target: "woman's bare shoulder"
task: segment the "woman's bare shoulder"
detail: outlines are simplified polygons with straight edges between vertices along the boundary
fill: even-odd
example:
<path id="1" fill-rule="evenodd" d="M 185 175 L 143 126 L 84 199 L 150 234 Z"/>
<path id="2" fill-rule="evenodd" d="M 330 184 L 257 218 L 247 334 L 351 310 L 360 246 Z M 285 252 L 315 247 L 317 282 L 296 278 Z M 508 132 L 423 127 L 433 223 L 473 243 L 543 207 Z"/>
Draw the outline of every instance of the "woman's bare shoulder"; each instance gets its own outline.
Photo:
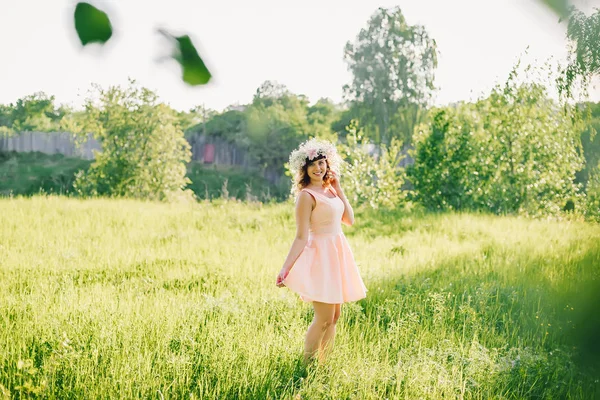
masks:
<path id="1" fill-rule="evenodd" d="M 302 189 L 298 194 L 296 203 L 299 207 L 300 206 L 304 204 L 310 204 L 314 207 L 315 203 L 316 205 L 316 200 L 313 194 L 311 193 L 306 189 Z"/>

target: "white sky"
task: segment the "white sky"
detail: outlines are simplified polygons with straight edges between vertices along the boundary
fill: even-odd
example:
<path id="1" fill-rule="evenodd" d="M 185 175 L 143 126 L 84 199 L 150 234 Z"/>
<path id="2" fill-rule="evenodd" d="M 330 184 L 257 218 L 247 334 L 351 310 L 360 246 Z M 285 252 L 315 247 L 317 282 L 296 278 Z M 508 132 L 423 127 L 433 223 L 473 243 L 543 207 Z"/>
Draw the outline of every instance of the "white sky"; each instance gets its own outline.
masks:
<path id="1" fill-rule="evenodd" d="M 57 102 L 78 106 L 93 81 L 104 86 L 127 83 L 127 76 L 156 91 L 163 100 L 180 110 L 203 104 L 210 108 L 221 110 L 231 104 L 250 102 L 258 86 L 266 80 L 274 80 L 286 85 L 292 92 L 306 95 L 313 103 L 323 96 L 342 102 L 342 87 L 351 77 L 343 60 L 343 50 L 346 42 L 354 39 L 376 8 L 399 5 L 409 24 L 422 24 L 437 42 L 440 55 L 435 84 L 440 88 L 435 97 L 436 104 L 473 99 L 489 91 L 495 83 L 504 81 L 519 56 L 529 47 L 528 60 L 541 63 L 549 58 L 564 60 L 566 53 L 565 26 L 557 24 L 558 18 L 536 0 L 384 0 L 377 2 L 366 0 L 218 0 L 99 0 L 91 2 L 108 12 L 116 32 L 107 46 L 81 49 L 73 27 L 74 0 L 0 0 L 0 103 L 10 103 L 33 92 L 42 91 L 56 96 Z M 210 85 L 192 88 L 181 82 L 179 66 L 174 62 L 156 63 L 157 58 L 166 54 L 165 40 L 155 32 L 155 27 L 165 27 L 177 34 L 188 33 L 214 76 Z M 600 6 L 600 0 L 578 0 L 576 4 L 587 11 Z M 600 102 L 600 87 L 591 90 L 592 99 Z"/>

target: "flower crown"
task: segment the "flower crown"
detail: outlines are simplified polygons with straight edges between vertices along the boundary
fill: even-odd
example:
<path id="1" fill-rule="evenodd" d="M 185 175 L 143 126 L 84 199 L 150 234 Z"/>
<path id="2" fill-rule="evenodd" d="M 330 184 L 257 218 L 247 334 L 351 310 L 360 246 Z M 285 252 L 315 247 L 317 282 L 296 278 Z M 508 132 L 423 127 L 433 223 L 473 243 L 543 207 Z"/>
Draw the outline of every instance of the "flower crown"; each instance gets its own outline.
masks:
<path id="1" fill-rule="evenodd" d="M 299 173 L 306 163 L 323 156 L 327 159 L 330 169 L 336 173 L 339 177 L 340 170 L 340 166 L 342 162 L 341 158 L 337 152 L 335 145 L 328 141 L 315 138 L 313 138 L 301 144 L 298 149 L 291 152 L 289 159 L 289 168 L 293 178 Z"/>

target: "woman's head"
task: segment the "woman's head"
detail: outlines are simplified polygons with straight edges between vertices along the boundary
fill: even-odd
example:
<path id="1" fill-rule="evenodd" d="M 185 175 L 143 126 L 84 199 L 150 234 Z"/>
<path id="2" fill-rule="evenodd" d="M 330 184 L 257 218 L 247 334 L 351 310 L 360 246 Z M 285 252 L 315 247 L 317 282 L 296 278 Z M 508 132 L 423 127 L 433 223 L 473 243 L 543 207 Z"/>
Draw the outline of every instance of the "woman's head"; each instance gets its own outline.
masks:
<path id="1" fill-rule="evenodd" d="M 316 139 L 311 139 L 300 145 L 298 149 L 294 150 L 290 155 L 288 166 L 292 176 L 292 192 L 295 195 L 312 182 L 315 184 L 329 185 L 331 174 L 328 172 L 332 170 L 339 175 L 339 168 L 341 160 L 334 145 L 327 141 Z"/>
<path id="2" fill-rule="evenodd" d="M 319 183 L 325 186 L 329 185 L 331 174 L 329 173 L 330 169 L 329 163 L 326 156 L 322 155 L 312 160 L 307 160 L 306 162 L 296 176 L 295 182 L 296 188 L 298 192 L 311 183 L 311 181 L 315 184 Z"/>

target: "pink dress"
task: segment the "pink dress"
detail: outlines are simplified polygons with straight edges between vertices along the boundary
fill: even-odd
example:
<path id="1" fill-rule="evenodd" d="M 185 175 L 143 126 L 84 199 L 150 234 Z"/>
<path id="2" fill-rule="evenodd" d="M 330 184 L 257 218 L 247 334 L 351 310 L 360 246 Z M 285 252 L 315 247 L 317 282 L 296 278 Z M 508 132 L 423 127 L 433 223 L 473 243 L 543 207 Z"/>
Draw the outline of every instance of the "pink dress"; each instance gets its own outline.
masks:
<path id="1" fill-rule="evenodd" d="M 330 197 L 306 188 L 301 191 L 306 191 L 314 197 L 316 204 L 311 214 L 308 243 L 299 256 L 283 282 L 287 287 L 299 294 L 302 300 L 309 302 L 314 301 L 333 304 L 355 301 L 366 297 L 366 288 L 362 280 L 349 245 L 341 227 L 341 221 L 345 206 L 340 197 Z"/>

